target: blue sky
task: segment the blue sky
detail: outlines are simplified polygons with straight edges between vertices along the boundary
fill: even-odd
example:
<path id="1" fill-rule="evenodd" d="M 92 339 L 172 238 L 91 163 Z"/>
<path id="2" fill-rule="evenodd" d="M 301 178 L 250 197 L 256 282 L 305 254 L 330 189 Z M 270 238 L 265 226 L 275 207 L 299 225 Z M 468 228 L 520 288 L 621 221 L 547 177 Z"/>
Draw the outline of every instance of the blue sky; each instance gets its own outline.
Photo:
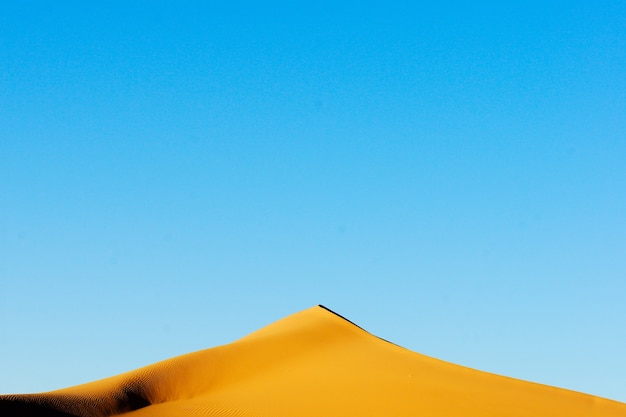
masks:
<path id="1" fill-rule="evenodd" d="M 626 401 L 626 216 L 626 6 L 622 1 L 416 4 L 412 2 L 317 2 L 313 4 L 225 2 L 111 2 L 101 6 L 68 1 L 53 5 L 35 1 L 2 5 L 0 25 L 0 392 L 35 392 L 88 382 L 195 350 L 225 344 L 291 313 L 322 303 L 374 333 L 414 351 L 475 368 Z"/>

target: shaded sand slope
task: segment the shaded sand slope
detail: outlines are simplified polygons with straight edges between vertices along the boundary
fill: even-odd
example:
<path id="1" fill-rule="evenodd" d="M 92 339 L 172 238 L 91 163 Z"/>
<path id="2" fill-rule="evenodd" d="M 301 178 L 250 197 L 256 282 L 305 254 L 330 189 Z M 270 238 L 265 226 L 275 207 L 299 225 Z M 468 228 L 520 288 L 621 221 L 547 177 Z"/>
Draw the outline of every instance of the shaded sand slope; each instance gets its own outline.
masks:
<path id="1" fill-rule="evenodd" d="M 276 322 L 233 343 L 181 356 L 107 379 L 47 393 L 0 396 L 0 415 L 56 417 L 83 416 L 173 417 L 194 416 L 249 417 L 364 416 L 387 417 L 519 417 L 626 417 L 626 404 L 575 392 L 494 375 L 463 367 L 421 355 L 378 338 L 319 305 Z"/>

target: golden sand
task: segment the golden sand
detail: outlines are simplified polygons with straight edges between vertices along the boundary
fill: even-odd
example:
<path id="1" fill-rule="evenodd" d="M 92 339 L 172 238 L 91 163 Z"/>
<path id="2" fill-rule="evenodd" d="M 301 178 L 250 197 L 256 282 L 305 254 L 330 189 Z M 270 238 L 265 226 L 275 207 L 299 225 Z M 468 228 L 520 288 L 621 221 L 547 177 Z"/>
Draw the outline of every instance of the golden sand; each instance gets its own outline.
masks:
<path id="1" fill-rule="evenodd" d="M 89 417 L 120 415 L 131 417 L 185 417 L 189 416 L 252 417 L 314 417 L 342 416 L 403 417 L 626 417 L 626 404 L 589 395 L 486 373 L 424 356 L 380 339 L 320 305 L 287 317 L 230 344 L 181 356 L 113 377 L 48 393 L 0 396 L 0 416 Z"/>

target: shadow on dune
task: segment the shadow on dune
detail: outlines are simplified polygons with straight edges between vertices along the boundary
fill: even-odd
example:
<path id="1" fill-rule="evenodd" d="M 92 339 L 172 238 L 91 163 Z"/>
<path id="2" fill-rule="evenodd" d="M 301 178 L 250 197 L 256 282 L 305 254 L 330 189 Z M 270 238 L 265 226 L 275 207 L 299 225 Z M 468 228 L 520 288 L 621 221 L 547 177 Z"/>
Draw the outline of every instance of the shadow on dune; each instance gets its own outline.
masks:
<path id="1" fill-rule="evenodd" d="M 58 397 L 47 394 L 33 394 L 0 396 L 0 416 L 15 417 L 106 417 L 136 410 L 150 405 L 149 401 L 136 389 L 125 389 L 119 394 L 99 398 L 95 397 L 85 397 L 79 398 L 67 397 Z"/>
<path id="2" fill-rule="evenodd" d="M 25 417 L 29 416 L 48 417 L 79 417 L 75 415 L 56 410 L 48 405 L 46 404 L 42 404 L 15 396 L 16 397 L 0 398 L 0 415 L 10 417 Z"/>

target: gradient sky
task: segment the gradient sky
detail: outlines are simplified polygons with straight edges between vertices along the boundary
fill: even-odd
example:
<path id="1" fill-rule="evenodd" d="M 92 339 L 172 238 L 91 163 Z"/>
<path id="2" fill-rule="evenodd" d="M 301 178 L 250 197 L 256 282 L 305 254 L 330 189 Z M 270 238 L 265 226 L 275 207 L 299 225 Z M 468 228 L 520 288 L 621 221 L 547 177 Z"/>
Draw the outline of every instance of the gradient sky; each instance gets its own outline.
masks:
<path id="1" fill-rule="evenodd" d="M 195 350 L 228 343 L 282 317 L 321 303 L 379 336 L 418 352 L 470 367 L 626 401 L 626 21 L 625 1 L 417 4 L 413 2 L 165 2 L 30 2 L 2 5 L 0 20 L 0 393 L 35 392 L 84 383 Z"/>

